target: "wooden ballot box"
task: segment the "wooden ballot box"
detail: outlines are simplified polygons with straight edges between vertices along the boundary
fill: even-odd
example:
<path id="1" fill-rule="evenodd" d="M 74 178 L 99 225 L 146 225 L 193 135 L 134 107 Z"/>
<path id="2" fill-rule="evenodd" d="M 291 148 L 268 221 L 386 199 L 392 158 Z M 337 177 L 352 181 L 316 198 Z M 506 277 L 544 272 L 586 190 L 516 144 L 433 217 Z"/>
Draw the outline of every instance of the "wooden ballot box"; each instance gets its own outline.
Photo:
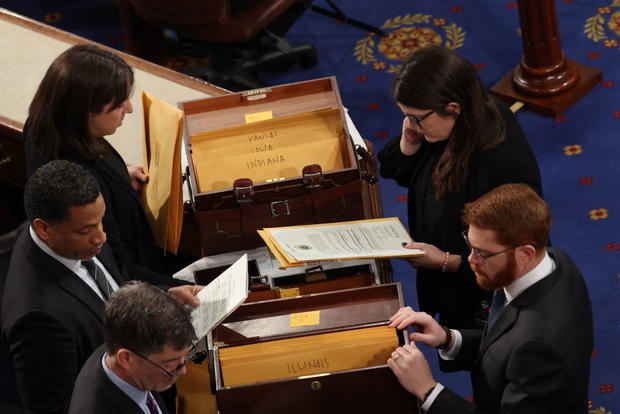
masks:
<path id="1" fill-rule="evenodd" d="M 356 153 L 345 121 L 345 117 L 335 78 L 319 79 L 179 103 L 185 115 L 185 146 L 187 151 L 189 184 L 192 205 L 202 241 L 203 255 L 250 249 L 263 245 L 256 231 L 265 227 L 344 221 L 375 217 L 377 212 L 368 201 Z"/>
<path id="2" fill-rule="evenodd" d="M 215 389 L 218 407 L 220 413 L 366 413 L 415 413 L 419 411 L 418 401 L 402 388 L 386 363 L 394 348 L 408 342 L 407 333 L 387 327 L 387 321 L 403 304 L 400 283 L 329 292 L 298 297 L 243 304 L 212 331 L 208 338 L 210 344 L 209 361 L 212 385 Z"/>

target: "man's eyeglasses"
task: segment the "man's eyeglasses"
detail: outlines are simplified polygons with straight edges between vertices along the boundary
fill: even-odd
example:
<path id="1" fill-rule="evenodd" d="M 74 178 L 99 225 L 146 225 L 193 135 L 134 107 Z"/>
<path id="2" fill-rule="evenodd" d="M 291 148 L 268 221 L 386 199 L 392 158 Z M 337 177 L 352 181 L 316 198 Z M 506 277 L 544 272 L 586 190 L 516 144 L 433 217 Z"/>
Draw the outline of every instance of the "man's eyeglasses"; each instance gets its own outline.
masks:
<path id="1" fill-rule="evenodd" d="M 472 246 L 469 241 L 467 235 L 467 230 L 462 232 L 462 235 L 468 248 L 473 252 L 477 259 L 483 261 L 487 259 L 500 254 L 514 249 L 519 246 L 511 247 L 507 249 L 503 250 L 499 252 L 491 253 L 477 248 Z"/>
<path id="2" fill-rule="evenodd" d="M 190 349 L 188 355 L 184 358 L 183 362 L 176 367 L 171 371 L 168 370 L 163 367 L 142 354 L 135 351 L 131 351 L 139 357 L 147 361 L 161 370 L 171 377 L 179 376 L 180 371 L 191 361 L 195 362 L 199 362 L 203 356 L 202 357 L 201 352 L 196 352 L 195 346 Z"/>
<path id="3" fill-rule="evenodd" d="M 415 123 L 419 128 L 421 123 L 421 122 L 427 118 L 435 112 L 432 110 L 427 113 L 420 116 L 416 116 L 416 115 L 405 113 L 404 115 L 409 119 Z"/>

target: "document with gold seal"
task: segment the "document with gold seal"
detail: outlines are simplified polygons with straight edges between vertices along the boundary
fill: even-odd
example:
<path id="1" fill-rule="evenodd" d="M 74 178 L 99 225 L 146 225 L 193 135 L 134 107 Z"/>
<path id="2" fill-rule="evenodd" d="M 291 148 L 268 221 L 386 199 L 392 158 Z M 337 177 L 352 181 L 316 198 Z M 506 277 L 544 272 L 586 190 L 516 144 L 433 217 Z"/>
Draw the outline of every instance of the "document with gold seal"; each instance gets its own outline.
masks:
<path id="1" fill-rule="evenodd" d="M 410 242 L 411 238 L 397 217 L 366 220 L 273 228 L 266 228 L 258 232 L 283 267 L 291 267 L 300 266 L 313 262 L 340 260 L 416 257 L 424 255 L 423 250 L 413 249 L 403 249 L 403 242 Z"/>

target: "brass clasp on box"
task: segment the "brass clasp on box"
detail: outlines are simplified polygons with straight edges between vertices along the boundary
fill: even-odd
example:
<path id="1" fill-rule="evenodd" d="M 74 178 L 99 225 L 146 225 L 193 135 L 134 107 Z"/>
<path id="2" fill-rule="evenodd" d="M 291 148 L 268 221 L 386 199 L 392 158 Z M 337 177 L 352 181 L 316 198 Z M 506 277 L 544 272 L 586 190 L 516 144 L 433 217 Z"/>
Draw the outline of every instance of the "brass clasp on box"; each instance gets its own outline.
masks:
<path id="1" fill-rule="evenodd" d="M 374 175 L 366 171 L 361 171 L 360 174 L 361 178 L 365 180 L 370 184 L 375 184 L 378 180 L 378 178 Z"/>
<path id="2" fill-rule="evenodd" d="M 259 88 L 261 89 L 257 89 L 246 91 L 241 93 L 241 96 L 248 101 L 253 101 L 257 100 L 264 99 L 266 98 L 268 93 L 269 93 L 273 90 L 270 88 Z"/>
<path id="3" fill-rule="evenodd" d="M 248 178 L 241 178 L 235 180 L 233 184 L 235 198 L 238 203 L 245 203 L 252 202 L 254 197 L 254 189 L 252 180 Z"/>
<path id="4" fill-rule="evenodd" d="M 268 276 L 264 276 L 261 275 L 257 276 L 250 276 L 250 285 L 249 289 L 250 291 L 254 291 L 269 290 L 270 288 Z"/>
<path id="5" fill-rule="evenodd" d="M 355 150 L 356 154 L 363 160 L 367 169 L 376 170 L 376 160 L 373 154 L 366 150 L 367 149 L 358 144 L 355 144 Z M 378 180 L 377 176 L 371 172 L 364 170 L 360 171 L 361 178 L 365 180 L 371 184 L 375 184 Z"/>
<path id="6" fill-rule="evenodd" d="M 272 217 L 276 217 L 282 215 L 289 215 L 291 214 L 289 205 L 288 200 L 283 200 L 281 201 L 274 201 L 270 203 L 270 206 Z"/>
<path id="7" fill-rule="evenodd" d="M 321 187 L 322 183 L 322 169 L 320 165 L 316 164 L 314 164 L 303 167 L 302 173 L 304 185 L 309 189 Z"/>
<path id="8" fill-rule="evenodd" d="M 304 270 L 306 275 L 304 281 L 307 283 L 322 281 L 327 279 L 327 275 L 324 271 L 321 265 L 317 265 L 312 267 L 307 268 Z"/>

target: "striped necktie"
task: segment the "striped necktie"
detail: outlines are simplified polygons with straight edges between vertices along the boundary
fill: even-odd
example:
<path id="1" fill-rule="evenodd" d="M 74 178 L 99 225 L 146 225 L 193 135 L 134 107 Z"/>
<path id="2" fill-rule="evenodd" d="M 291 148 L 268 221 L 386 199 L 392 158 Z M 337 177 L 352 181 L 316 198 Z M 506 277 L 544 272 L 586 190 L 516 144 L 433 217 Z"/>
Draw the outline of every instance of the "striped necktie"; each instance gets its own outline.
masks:
<path id="1" fill-rule="evenodd" d="M 82 263 L 97 284 L 105 300 L 109 299 L 110 295 L 112 294 L 113 290 L 104 273 L 102 269 L 92 260 L 82 260 Z"/>
<path id="2" fill-rule="evenodd" d="M 146 404 L 150 414 L 158 414 L 160 413 L 157 402 L 156 402 L 154 398 L 150 392 L 147 392 L 147 397 Z"/>

